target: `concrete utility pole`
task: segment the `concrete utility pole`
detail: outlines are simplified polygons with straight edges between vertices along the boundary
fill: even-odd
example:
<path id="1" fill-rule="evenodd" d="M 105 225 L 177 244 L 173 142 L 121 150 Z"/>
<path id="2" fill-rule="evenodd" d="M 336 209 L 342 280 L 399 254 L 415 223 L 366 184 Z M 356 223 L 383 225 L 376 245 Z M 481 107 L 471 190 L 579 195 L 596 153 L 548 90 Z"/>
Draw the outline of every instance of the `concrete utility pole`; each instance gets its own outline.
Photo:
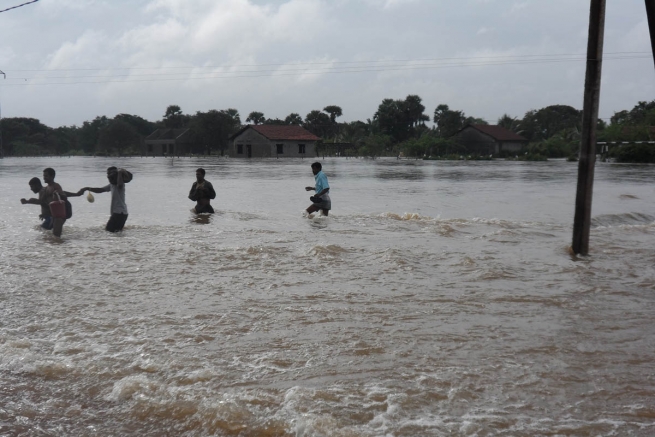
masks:
<path id="1" fill-rule="evenodd" d="M 645 0 L 648 21 L 650 33 L 651 44 L 654 60 L 655 63 L 655 0 Z"/>
<path id="2" fill-rule="evenodd" d="M 587 255 L 589 250 L 589 239 L 591 219 L 591 212 L 596 152 L 596 136 L 599 108 L 601 81 L 604 32 L 606 9 L 606 0 L 591 0 L 587 62 L 584 98 L 583 118 L 575 211 L 572 248 L 575 254 Z"/>

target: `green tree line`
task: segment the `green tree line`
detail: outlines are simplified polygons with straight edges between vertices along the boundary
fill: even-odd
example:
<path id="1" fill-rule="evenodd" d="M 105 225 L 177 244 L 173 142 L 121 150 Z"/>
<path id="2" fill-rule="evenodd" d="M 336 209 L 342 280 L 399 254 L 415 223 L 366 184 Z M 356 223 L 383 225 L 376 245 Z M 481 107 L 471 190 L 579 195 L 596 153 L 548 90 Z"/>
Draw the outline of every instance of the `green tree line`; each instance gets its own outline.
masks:
<path id="1" fill-rule="evenodd" d="M 365 121 L 340 122 L 343 112 L 341 106 L 333 105 L 311 111 L 303 117 L 297 113 L 292 113 L 283 118 L 268 118 L 261 112 L 252 110 L 244 120 L 248 124 L 301 125 L 322 139 L 322 153 L 344 153 L 371 157 L 403 155 L 418 158 L 433 156 L 459 156 L 469 152 L 458 143 L 454 135 L 468 124 L 487 124 L 486 120 L 466 115 L 462 110 L 452 109 L 446 104 L 439 104 L 429 116 L 419 95 L 409 95 L 404 99 L 383 99 L 373 116 Z M 48 127 L 36 119 L 19 117 L 0 119 L 0 131 L 6 156 L 122 154 L 140 154 L 144 149 L 144 139 L 158 128 L 188 128 L 196 150 L 206 154 L 224 154 L 227 149 L 229 137 L 243 126 L 238 110 L 232 108 L 185 114 L 178 105 L 169 105 L 160 120 L 150 121 L 136 115 L 120 114 L 112 118 L 99 116 L 78 126 Z M 582 111 L 566 105 L 552 105 L 543 108 L 527 111 L 521 119 L 505 114 L 497 120 L 497 124 L 525 137 L 530 142 L 523 153 L 546 158 L 576 157 L 579 149 Z M 598 140 L 609 142 L 630 141 L 635 142 L 652 140 L 655 134 L 655 102 L 639 102 L 633 109 L 616 112 L 609 122 L 598 120 Z M 655 162 L 655 154 L 651 145 L 632 145 L 610 147 L 610 155 L 621 162 Z"/>

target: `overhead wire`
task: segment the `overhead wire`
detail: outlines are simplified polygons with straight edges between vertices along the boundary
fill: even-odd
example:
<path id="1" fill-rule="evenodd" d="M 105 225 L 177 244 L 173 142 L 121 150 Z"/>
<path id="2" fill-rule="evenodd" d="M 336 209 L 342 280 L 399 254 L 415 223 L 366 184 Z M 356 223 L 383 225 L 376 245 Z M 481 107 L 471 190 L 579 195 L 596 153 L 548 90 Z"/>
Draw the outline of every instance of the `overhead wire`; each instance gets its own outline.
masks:
<path id="1" fill-rule="evenodd" d="M 460 57 L 427 58 L 411 59 L 391 59 L 351 61 L 331 61 L 327 62 L 287 63 L 245 64 L 238 64 L 239 67 L 261 67 L 295 65 L 299 66 L 312 65 L 356 64 L 394 63 L 401 62 L 430 62 L 460 60 L 507 59 L 511 60 L 525 58 L 532 58 L 575 57 L 576 60 L 581 57 L 587 58 L 585 54 L 553 54 L 531 55 L 507 55 Z M 224 68 L 236 67 L 236 65 L 215 66 L 177 66 L 127 67 L 101 68 L 41 69 L 13 69 L 12 72 L 39 72 L 62 71 L 98 71 L 143 70 L 195 69 Z M 604 54 L 605 56 L 620 55 L 647 55 L 651 52 L 609 52 Z"/>
<path id="2" fill-rule="evenodd" d="M 11 7 L 1 10 L 0 9 L 0 13 L 15 9 L 28 5 L 34 3 L 38 2 L 40 0 L 34 0 L 21 4 Z"/>
<path id="3" fill-rule="evenodd" d="M 171 72 L 114 74 L 106 75 L 81 75 L 59 76 L 37 75 L 26 77 L 11 78 L 12 81 L 36 81 L 27 83 L 11 83 L 5 86 L 85 84 L 143 82 L 180 81 L 218 79 L 275 77 L 286 76 L 397 71 L 404 71 L 447 68 L 478 67 L 504 65 L 524 65 L 586 61 L 586 56 L 574 54 L 568 55 L 539 55 L 457 58 L 438 58 L 434 60 L 396 60 L 366 61 L 345 61 L 329 63 L 283 64 L 255 64 L 248 67 L 258 66 L 263 67 L 275 65 L 284 65 L 292 68 L 274 69 L 242 69 L 246 66 L 198 67 L 158 67 L 154 68 L 142 67 L 104 69 L 10 70 L 16 72 L 38 72 L 42 73 L 72 71 L 90 71 L 117 72 L 149 69 L 163 71 L 170 69 L 202 69 L 211 68 L 223 70 L 216 72 L 200 72 L 196 71 L 176 73 Z M 607 54 L 606 60 L 651 59 L 647 52 L 618 52 Z M 361 65 L 318 67 L 309 67 L 313 65 L 358 64 L 379 64 L 377 65 Z M 91 80 L 75 81 L 81 79 L 110 79 L 124 76 L 127 80 Z M 51 79 L 69 79 L 64 82 L 37 82 Z M 437 62 L 440 61 L 449 61 L 454 59 L 460 59 L 468 62 Z M 414 62 L 408 65 L 399 65 L 398 62 Z M 488 61 L 481 61 L 484 59 L 495 59 Z M 168 77 L 181 75 L 185 77 Z M 148 77 L 140 80 L 139 77 Z"/>

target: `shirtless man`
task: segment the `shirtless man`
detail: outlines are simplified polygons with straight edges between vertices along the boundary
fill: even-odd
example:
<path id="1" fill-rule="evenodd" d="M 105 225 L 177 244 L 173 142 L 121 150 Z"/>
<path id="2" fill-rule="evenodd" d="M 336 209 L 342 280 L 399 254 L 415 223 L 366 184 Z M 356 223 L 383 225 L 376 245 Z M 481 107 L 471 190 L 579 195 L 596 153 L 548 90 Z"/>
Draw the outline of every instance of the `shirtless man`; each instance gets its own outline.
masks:
<path id="1" fill-rule="evenodd" d="M 49 205 L 43 202 L 44 199 L 45 189 L 42 185 L 40 179 L 34 176 L 29 182 L 29 186 L 33 193 L 38 195 L 38 198 L 34 198 L 26 199 L 24 198 L 20 199 L 22 204 L 35 204 L 41 206 L 41 213 L 39 217 L 43 222 L 41 225 L 42 229 L 51 230 L 53 226 L 52 221 Z"/>
<path id="2" fill-rule="evenodd" d="M 53 201 L 58 199 L 55 193 L 58 193 L 60 199 L 65 201 L 66 197 L 60 184 L 54 182 L 55 176 L 55 170 L 51 168 L 46 168 L 43 172 L 43 179 L 46 184 L 44 191 L 42 200 L 43 204 L 48 205 Z M 63 229 L 63 225 L 67 219 L 63 218 L 55 218 L 50 215 L 49 216 L 52 221 L 53 236 L 60 237 Z"/>
<path id="3" fill-rule="evenodd" d="M 215 212 L 210 203 L 210 199 L 215 199 L 216 194 L 211 183 L 204 179 L 205 171 L 202 167 L 196 170 L 196 177 L 197 181 L 193 183 L 188 198 L 193 201 L 197 202 L 196 206 L 192 209 L 196 214 L 207 213 L 211 214 Z"/>
<path id="4" fill-rule="evenodd" d="M 42 186 L 40 179 L 34 176 L 29 182 L 29 186 L 33 193 L 38 194 L 38 198 L 20 199 L 22 204 L 35 204 L 41 206 L 41 213 L 38 217 L 44 222 L 40 225 L 44 229 L 49 230 L 53 230 L 53 220 L 50 209 L 49 204 L 45 202 L 45 192 L 46 188 Z M 65 198 L 78 196 L 81 194 L 64 191 L 63 192 Z"/>

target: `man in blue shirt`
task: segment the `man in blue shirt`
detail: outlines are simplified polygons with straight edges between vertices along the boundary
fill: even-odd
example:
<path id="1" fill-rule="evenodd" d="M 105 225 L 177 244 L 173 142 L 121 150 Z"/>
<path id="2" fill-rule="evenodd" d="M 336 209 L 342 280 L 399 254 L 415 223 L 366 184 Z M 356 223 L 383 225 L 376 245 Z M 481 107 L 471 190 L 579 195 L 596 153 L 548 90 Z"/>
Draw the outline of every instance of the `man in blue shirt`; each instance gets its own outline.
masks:
<path id="1" fill-rule="evenodd" d="M 310 165 L 315 178 L 315 187 L 305 187 L 306 191 L 316 191 L 316 194 L 309 199 L 314 203 L 306 209 L 311 219 L 311 214 L 320 210 L 327 216 L 331 207 L 331 200 L 329 194 L 328 195 L 330 189 L 326 175 L 322 171 L 322 166 L 318 161 Z"/>

